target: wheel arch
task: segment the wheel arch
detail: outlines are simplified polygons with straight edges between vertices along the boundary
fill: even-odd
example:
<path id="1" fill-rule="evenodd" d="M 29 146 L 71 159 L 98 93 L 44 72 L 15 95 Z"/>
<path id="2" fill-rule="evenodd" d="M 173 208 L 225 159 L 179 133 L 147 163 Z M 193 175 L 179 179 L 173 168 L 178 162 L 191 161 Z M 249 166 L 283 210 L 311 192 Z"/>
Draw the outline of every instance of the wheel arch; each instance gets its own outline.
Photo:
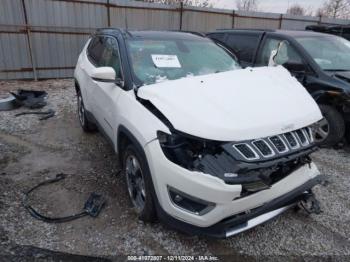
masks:
<path id="1" fill-rule="evenodd" d="M 81 92 L 80 87 L 80 86 L 77 79 L 75 77 L 74 81 L 74 85 L 76 93 Z"/>
<path id="2" fill-rule="evenodd" d="M 120 163 L 120 165 L 123 165 L 122 160 L 122 152 L 129 143 L 132 143 L 139 151 L 146 160 L 147 160 L 147 158 L 143 148 L 141 144 L 138 140 L 132 133 L 132 132 L 128 130 L 125 126 L 121 125 L 118 127 L 117 134 L 117 145 L 116 149 L 117 149 L 118 156 Z"/>
<path id="3" fill-rule="evenodd" d="M 319 90 L 312 93 L 311 94 L 311 95 L 317 103 L 318 104 L 323 104 L 335 107 L 337 109 L 341 112 L 343 110 L 339 110 L 339 101 L 341 101 L 341 96 L 340 92 L 336 91 Z"/>
<path id="4" fill-rule="evenodd" d="M 150 176 L 151 186 L 151 193 L 153 196 L 153 200 L 157 210 L 160 208 L 160 204 L 158 200 L 158 197 L 156 192 L 152 174 L 150 170 L 146 154 L 141 144 L 133 134 L 125 126 L 121 125 L 118 127 L 117 138 L 117 153 L 118 155 L 120 168 L 123 169 L 123 159 L 122 155 L 123 149 L 125 149 L 128 144 L 128 143 L 132 143 L 136 148 L 144 159 L 147 170 Z"/>

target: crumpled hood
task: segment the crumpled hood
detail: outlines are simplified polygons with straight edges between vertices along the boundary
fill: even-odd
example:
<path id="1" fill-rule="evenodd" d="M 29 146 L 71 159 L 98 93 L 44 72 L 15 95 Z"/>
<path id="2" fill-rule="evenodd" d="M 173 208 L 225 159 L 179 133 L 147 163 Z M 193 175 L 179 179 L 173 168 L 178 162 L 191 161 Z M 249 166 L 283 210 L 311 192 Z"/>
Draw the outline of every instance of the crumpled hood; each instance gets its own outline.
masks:
<path id="1" fill-rule="evenodd" d="M 317 105 L 305 89 L 287 70 L 281 67 L 273 67 L 250 68 L 207 75 L 183 78 L 140 87 L 138 91 L 138 96 L 143 99 L 148 100 L 169 120 L 175 129 L 191 135 L 207 139 L 222 141 L 239 141 L 249 139 L 253 139 L 275 135 L 298 129 L 314 123 L 323 117 Z"/>

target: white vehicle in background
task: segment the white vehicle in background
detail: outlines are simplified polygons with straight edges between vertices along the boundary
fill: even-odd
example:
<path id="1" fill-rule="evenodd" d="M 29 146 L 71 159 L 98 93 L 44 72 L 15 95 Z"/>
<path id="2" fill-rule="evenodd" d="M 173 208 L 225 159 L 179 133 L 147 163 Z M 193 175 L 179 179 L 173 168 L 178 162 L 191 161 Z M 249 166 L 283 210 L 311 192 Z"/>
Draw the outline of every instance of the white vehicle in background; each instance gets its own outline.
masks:
<path id="1" fill-rule="evenodd" d="M 319 172 L 309 156 L 315 150 L 311 125 L 323 118 L 317 105 L 304 88 L 283 67 L 242 69 L 229 51 L 206 38 L 192 33 L 176 32 L 130 31 L 115 29 L 100 29 L 89 40 L 79 57 L 75 73 L 79 118 L 84 131 L 92 131 L 97 127 L 109 140 L 118 154 L 126 179 L 131 201 L 140 219 L 153 222 L 157 217 L 166 223 L 182 231 L 219 237 L 228 237 L 251 228 L 276 216 L 301 201 L 311 205 L 310 210 L 317 209 L 317 202 L 313 197 L 311 188 L 320 182 Z"/>

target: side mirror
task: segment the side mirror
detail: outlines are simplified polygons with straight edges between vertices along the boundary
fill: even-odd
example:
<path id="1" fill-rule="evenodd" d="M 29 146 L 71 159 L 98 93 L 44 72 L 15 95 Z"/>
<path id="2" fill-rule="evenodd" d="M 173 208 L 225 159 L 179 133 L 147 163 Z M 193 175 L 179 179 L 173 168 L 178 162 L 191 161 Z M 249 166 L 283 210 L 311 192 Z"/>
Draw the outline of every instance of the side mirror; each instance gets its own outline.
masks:
<path id="1" fill-rule="evenodd" d="M 119 86 L 122 87 L 124 87 L 124 83 L 123 79 L 119 78 L 116 78 L 116 74 L 115 70 L 111 67 L 101 67 L 93 69 L 91 76 L 93 80 L 101 82 L 114 83 Z"/>
<path id="2" fill-rule="evenodd" d="M 302 63 L 298 63 L 288 62 L 282 65 L 287 69 L 287 70 L 292 72 L 301 73 L 306 71 L 306 66 Z"/>
<path id="3" fill-rule="evenodd" d="M 115 70 L 111 67 L 101 67 L 93 69 L 91 76 L 93 80 L 103 82 L 110 82 L 114 83 L 116 80 L 116 74 Z"/>

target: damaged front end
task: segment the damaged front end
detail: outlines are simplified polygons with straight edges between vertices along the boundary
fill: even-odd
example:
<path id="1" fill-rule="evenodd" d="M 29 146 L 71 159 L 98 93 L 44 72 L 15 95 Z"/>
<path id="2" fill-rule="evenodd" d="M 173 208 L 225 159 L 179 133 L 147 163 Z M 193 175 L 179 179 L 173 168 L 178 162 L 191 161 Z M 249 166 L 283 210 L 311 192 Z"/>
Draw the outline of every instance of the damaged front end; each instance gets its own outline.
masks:
<path id="1" fill-rule="evenodd" d="M 164 154 L 171 161 L 191 171 L 197 171 L 217 177 L 221 179 L 227 184 L 233 185 L 237 184 L 242 186 L 241 198 L 253 193 L 270 188 L 275 183 L 281 180 L 302 166 L 311 163 L 310 154 L 316 150 L 312 136 L 311 128 L 307 127 L 301 129 L 274 136 L 252 140 L 242 141 L 238 143 L 213 141 L 196 138 L 175 131 L 172 135 L 164 133 L 158 131 L 158 138 Z"/>

